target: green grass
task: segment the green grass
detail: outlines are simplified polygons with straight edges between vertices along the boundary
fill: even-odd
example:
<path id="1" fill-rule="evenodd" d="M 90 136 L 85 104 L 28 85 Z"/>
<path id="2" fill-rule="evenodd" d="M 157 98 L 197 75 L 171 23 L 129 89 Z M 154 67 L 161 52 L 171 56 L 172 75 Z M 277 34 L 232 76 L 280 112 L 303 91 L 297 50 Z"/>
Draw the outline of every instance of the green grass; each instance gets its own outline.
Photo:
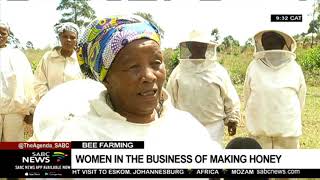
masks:
<path id="1" fill-rule="evenodd" d="M 308 86 L 307 96 L 306 100 L 306 104 L 303 113 L 302 121 L 303 127 L 303 133 L 300 140 L 300 144 L 302 149 L 316 149 L 320 148 L 320 137 L 318 133 L 320 128 L 320 80 L 319 76 L 315 76 L 315 73 L 310 72 L 304 72 Z M 252 58 L 252 52 L 245 52 L 239 55 L 225 54 L 219 54 L 219 58 L 221 63 L 228 71 L 233 81 L 236 85 L 236 88 L 241 100 L 241 102 L 243 105 L 243 83 L 245 76 L 246 69 Z M 225 128 L 225 135 L 224 144 L 226 145 L 229 141 L 235 137 L 247 137 L 248 135 L 245 124 L 244 119 L 244 111 L 242 106 L 241 109 L 241 115 L 242 119 L 237 130 L 237 134 L 234 136 L 228 136 L 227 132 L 227 128 Z M 39 61 L 43 55 L 48 49 L 46 50 L 26 50 L 26 54 L 34 69 Z M 25 140 L 32 136 L 32 124 L 25 124 Z M 305 52 L 303 50 L 297 51 L 297 56 L 301 57 L 299 56 Z M 320 178 L 302 178 L 302 180 L 306 179 L 311 180 L 315 180 Z"/>
<path id="2" fill-rule="evenodd" d="M 219 61 L 228 71 L 234 84 L 243 84 L 246 75 L 246 71 L 248 66 L 252 59 L 252 53 L 242 53 L 244 54 L 236 55 L 224 54 L 220 54 L 218 57 Z"/>
<path id="3" fill-rule="evenodd" d="M 24 52 L 27 57 L 29 61 L 32 66 L 32 68 L 33 72 L 36 68 L 38 63 L 41 59 L 45 52 L 49 50 L 50 49 L 43 49 L 45 50 L 39 49 L 26 49 L 28 50 L 24 50 Z"/>
<path id="4" fill-rule="evenodd" d="M 301 147 L 304 148 L 312 148 L 317 149 L 315 148 L 320 148 L 320 138 L 319 134 L 320 124 L 319 117 L 320 119 L 320 87 L 308 87 L 307 94 L 306 104 L 303 113 L 302 121 L 303 129 L 303 134 L 301 140 Z"/>
<path id="5" fill-rule="evenodd" d="M 308 88 L 305 108 L 303 112 L 302 122 L 303 124 L 303 134 L 300 140 L 301 148 L 320 148 L 320 137 L 318 134 L 320 127 L 320 84 L 308 83 Z M 236 88 L 241 100 L 243 105 L 243 98 L 242 94 L 243 90 L 243 83 L 245 76 L 246 69 L 252 58 L 252 52 L 248 51 L 237 55 L 231 54 L 227 54 L 219 53 L 219 59 L 221 63 L 228 71 L 233 81 L 236 85 Z M 24 52 L 35 69 L 38 62 L 46 51 L 50 49 L 41 50 L 37 49 L 29 49 Z M 236 137 L 243 137 L 248 135 L 245 125 L 244 118 L 244 111 L 242 105 L 241 113 L 242 119 L 237 130 L 237 134 L 231 137 L 227 135 L 227 131 L 225 131 L 225 144 L 233 138 Z M 25 137 L 27 138 L 32 135 L 32 129 L 31 125 L 25 124 L 26 130 Z M 297 50 L 297 56 L 299 57 L 306 51 L 304 50 Z M 306 74 L 309 72 L 303 72 Z"/>

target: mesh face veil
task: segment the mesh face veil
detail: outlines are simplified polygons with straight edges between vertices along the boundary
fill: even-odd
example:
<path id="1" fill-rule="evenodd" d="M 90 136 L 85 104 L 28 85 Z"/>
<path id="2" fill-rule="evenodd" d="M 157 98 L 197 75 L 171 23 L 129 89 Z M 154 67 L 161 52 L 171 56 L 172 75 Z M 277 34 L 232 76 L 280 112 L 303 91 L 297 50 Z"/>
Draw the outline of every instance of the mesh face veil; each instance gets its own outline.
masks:
<path id="1" fill-rule="evenodd" d="M 217 59 L 216 54 L 216 44 L 203 43 L 195 42 L 184 42 L 180 43 L 180 59 L 198 59 L 215 60 Z"/>
<path id="2" fill-rule="evenodd" d="M 216 54 L 217 43 L 210 41 L 210 36 L 206 36 L 206 34 L 202 32 L 196 31 L 192 31 L 189 35 L 188 39 L 187 40 L 180 43 L 180 59 L 200 59 L 211 60 L 215 60 L 217 59 Z"/>

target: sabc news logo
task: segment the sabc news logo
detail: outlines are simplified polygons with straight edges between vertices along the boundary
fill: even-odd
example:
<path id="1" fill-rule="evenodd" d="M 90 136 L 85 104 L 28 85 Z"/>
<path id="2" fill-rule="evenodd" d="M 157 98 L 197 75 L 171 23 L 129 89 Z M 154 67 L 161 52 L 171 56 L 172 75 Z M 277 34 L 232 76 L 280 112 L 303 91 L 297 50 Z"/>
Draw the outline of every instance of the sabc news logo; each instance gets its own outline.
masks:
<path id="1" fill-rule="evenodd" d="M 32 155 L 30 156 L 22 157 L 22 163 L 46 163 L 55 162 L 59 163 L 63 162 L 65 158 L 69 156 L 70 155 L 63 152 L 53 152 L 52 156 L 51 154 L 50 156 L 50 152 L 32 152 Z"/>
<path id="2" fill-rule="evenodd" d="M 68 157 L 69 155 L 62 152 L 54 152 L 52 156 L 54 158 L 56 162 L 60 162 L 64 161 L 65 157 Z"/>

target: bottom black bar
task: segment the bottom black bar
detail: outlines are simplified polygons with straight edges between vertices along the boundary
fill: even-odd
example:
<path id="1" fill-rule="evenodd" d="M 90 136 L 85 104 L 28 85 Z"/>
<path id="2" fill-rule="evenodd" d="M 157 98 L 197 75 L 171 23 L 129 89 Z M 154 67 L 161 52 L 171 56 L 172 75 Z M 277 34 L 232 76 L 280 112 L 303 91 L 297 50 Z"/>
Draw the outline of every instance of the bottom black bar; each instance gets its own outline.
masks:
<path id="1" fill-rule="evenodd" d="M 34 169 L 30 170 L 23 169 L 25 170 L 17 170 L 13 173 L 9 171 L 1 171 L 0 177 L 15 177 L 36 178 L 69 177 L 77 178 L 75 177 L 84 178 L 170 178 L 222 178 L 259 178 L 263 177 L 270 178 L 320 178 L 320 169 L 227 169 L 229 170 L 223 169 L 50 169 L 44 169 L 38 170 Z"/>

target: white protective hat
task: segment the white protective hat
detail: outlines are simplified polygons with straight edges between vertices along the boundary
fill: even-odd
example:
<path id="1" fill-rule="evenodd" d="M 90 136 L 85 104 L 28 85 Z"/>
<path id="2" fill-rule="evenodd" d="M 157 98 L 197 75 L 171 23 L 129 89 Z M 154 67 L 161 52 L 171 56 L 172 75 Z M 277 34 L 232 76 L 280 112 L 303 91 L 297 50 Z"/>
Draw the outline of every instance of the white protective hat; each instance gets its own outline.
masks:
<path id="1" fill-rule="evenodd" d="M 190 42 L 198 42 L 207 44 L 207 48 L 205 56 L 207 60 L 215 60 L 217 59 L 216 54 L 216 49 L 218 45 L 219 44 L 211 40 L 211 38 L 210 33 L 206 33 L 198 30 L 194 30 L 192 31 L 191 31 L 185 41 L 180 42 L 180 59 L 189 59 L 191 52 L 189 51 L 188 44 Z"/>
<path id="2" fill-rule="evenodd" d="M 285 45 L 283 50 L 285 50 L 293 52 L 295 51 L 297 46 L 296 43 L 296 42 L 293 37 L 283 32 L 276 30 L 264 30 L 259 32 L 258 32 L 254 37 L 256 52 L 263 51 L 264 51 L 261 40 L 262 40 L 262 35 L 267 32 L 273 32 L 277 33 L 284 38 L 286 45 Z"/>

